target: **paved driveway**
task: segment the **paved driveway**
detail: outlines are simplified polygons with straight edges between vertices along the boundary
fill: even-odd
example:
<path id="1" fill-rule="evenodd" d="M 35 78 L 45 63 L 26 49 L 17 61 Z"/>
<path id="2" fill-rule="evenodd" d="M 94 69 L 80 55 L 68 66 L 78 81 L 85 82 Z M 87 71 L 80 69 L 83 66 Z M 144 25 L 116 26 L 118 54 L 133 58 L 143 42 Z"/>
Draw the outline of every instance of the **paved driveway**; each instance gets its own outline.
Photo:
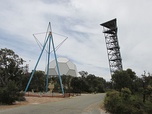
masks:
<path id="1" fill-rule="evenodd" d="M 56 102 L 47 103 L 43 104 L 33 104 L 25 106 L 18 107 L 10 109 L 2 110 L 1 109 L 0 114 L 104 114 L 104 112 L 101 113 L 100 109 L 99 111 L 99 104 L 103 101 L 105 94 L 92 94 L 88 95 L 84 95 L 76 97 L 70 98 L 66 98 L 63 100 Z"/>

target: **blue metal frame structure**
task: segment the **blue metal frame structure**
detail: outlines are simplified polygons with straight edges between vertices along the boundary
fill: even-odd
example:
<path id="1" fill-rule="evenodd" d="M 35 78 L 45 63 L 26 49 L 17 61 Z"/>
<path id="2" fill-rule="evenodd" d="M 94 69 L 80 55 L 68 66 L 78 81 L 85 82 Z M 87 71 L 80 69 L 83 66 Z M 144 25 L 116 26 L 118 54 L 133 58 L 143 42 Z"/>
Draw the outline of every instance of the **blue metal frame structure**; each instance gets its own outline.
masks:
<path id="1" fill-rule="evenodd" d="M 27 91 L 33 77 L 39 62 L 43 53 L 47 43 L 48 43 L 48 55 L 47 68 L 46 83 L 46 93 L 48 90 L 48 80 L 49 70 L 50 60 L 50 56 L 51 52 L 50 51 L 51 43 L 52 41 L 52 45 L 55 58 L 57 68 L 58 74 L 59 79 L 62 92 L 63 96 L 64 94 L 64 90 L 61 77 L 58 63 L 57 58 L 56 52 L 54 44 L 52 32 L 51 33 L 52 29 L 51 31 L 51 25 L 49 21 L 48 29 L 47 30 L 48 36 L 45 38 L 47 38 L 44 44 L 39 57 L 33 71 L 32 72 L 32 73 L 26 87 L 24 92 L 26 92 Z M 50 26 L 50 30 L 48 34 L 48 32 Z"/>

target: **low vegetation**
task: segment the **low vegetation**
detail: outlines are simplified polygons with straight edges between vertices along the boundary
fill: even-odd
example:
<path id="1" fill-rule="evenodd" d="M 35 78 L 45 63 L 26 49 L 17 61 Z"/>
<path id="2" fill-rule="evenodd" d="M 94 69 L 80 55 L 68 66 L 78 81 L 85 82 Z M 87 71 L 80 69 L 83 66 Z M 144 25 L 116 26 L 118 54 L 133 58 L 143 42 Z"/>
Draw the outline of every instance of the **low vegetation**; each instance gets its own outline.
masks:
<path id="1" fill-rule="evenodd" d="M 108 91 L 104 100 L 104 104 L 106 111 L 110 112 L 112 114 L 151 114 L 152 110 L 152 77 L 149 72 L 148 76 L 145 75 L 147 74 L 142 75 L 142 78 L 138 78 L 135 73 L 130 69 L 125 70 L 127 71 L 117 71 L 112 77 L 113 89 L 110 91 Z"/>

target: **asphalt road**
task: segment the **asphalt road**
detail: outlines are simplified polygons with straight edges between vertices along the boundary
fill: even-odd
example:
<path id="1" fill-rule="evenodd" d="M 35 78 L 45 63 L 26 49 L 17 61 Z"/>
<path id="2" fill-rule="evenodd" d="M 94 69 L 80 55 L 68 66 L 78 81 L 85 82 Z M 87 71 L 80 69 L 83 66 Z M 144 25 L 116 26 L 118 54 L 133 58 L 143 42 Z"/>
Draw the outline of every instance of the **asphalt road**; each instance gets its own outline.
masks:
<path id="1" fill-rule="evenodd" d="M 33 104 L 19 107 L 3 110 L 0 111 L 0 114 L 103 114 L 99 109 L 99 104 L 103 101 L 105 94 L 92 94 L 88 95 L 84 95 L 70 98 L 66 98 L 63 100 L 56 102 L 47 103 L 43 104 Z"/>

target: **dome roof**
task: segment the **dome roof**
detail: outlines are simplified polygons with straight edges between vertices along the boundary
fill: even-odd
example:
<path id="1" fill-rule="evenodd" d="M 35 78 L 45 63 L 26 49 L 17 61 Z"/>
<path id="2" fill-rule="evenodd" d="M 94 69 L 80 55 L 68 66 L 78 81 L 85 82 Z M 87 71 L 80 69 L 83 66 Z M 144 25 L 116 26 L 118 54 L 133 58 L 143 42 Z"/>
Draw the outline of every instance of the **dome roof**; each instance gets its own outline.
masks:
<path id="1" fill-rule="evenodd" d="M 70 59 L 64 58 L 57 58 L 58 63 L 60 72 L 60 75 L 68 75 L 72 76 L 77 77 L 77 70 L 76 65 L 69 60 Z M 52 76 L 57 76 L 58 74 L 57 70 L 56 61 L 54 60 L 50 62 L 49 71 L 49 75 Z"/>

